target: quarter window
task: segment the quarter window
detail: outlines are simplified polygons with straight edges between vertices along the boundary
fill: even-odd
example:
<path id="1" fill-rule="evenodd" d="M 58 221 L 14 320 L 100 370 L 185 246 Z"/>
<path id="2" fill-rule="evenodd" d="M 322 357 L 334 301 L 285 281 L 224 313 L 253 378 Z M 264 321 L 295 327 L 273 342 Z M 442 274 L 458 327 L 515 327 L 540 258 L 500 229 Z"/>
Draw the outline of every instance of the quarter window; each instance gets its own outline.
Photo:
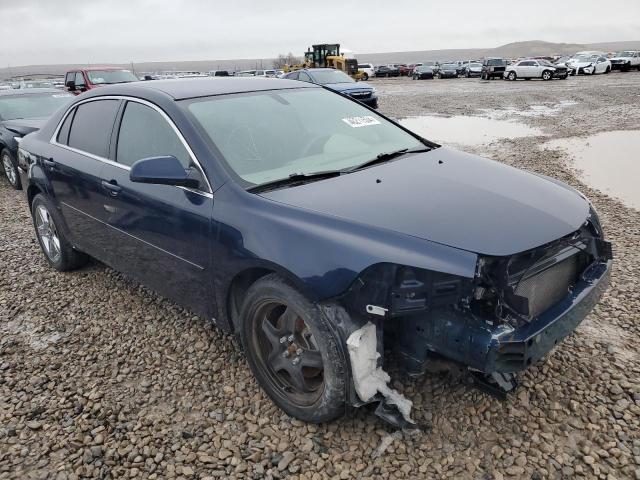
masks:
<path id="1" fill-rule="evenodd" d="M 138 160 L 151 157 L 172 155 L 176 157 L 186 169 L 191 165 L 191 157 L 178 136 L 166 120 L 154 109 L 136 102 L 128 102 L 123 115 L 119 131 L 116 159 L 117 162 L 130 166 Z"/>
<path id="2" fill-rule="evenodd" d="M 67 116 L 59 131 L 57 139 L 58 143 L 64 144 L 68 144 L 71 124 L 75 111 L 76 110 L 72 110 Z"/>
<path id="3" fill-rule="evenodd" d="M 70 129 L 68 141 L 69 146 L 98 156 L 104 158 L 109 158 L 109 145 L 115 119 L 119 104 L 119 100 L 97 100 L 81 104 L 76 107 L 76 111 Z"/>

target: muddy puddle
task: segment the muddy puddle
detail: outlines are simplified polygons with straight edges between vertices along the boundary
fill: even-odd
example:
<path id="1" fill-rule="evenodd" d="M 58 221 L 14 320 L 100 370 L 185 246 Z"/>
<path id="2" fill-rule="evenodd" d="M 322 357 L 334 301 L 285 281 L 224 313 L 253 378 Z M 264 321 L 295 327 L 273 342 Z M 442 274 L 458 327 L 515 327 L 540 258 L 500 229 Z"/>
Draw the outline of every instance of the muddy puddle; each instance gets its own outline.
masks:
<path id="1" fill-rule="evenodd" d="M 521 109 L 511 107 L 500 109 L 480 109 L 488 118 L 499 119 L 513 115 L 524 117 L 542 117 L 555 116 L 561 113 L 567 108 L 576 105 L 578 102 L 567 100 L 563 100 L 559 102 L 551 104 L 529 105 L 527 108 Z"/>
<path id="2" fill-rule="evenodd" d="M 640 161 L 637 156 L 640 149 L 640 131 L 617 131 L 605 132 L 582 138 L 574 138 L 553 140 L 544 144 L 545 147 L 565 150 L 574 162 L 576 168 L 581 171 L 581 177 L 584 182 L 597 189 L 611 196 L 616 197 L 632 208 L 640 209 Z"/>
<path id="3" fill-rule="evenodd" d="M 425 138 L 441 144 L 478 145 L 486 144 L 501 139 L 543 135 L 541 130 L 518 122 L 491 118 L 466 116 L 441 117 L 437 116 L 419 116 L 417 117 L 409 117 L 399 121 L 402 125 Z"/>

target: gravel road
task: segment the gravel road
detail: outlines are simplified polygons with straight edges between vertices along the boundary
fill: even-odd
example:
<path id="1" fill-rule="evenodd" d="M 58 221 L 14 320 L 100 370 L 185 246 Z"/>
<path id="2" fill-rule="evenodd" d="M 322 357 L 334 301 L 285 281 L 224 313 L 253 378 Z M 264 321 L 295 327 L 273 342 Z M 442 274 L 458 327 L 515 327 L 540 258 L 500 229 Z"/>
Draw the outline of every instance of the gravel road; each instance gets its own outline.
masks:
<path id="1" fill-rule="evenodd" d="M 394 431 L 364 409 L 348 413 L 343 419 L 328 425 L 307 425 L 286 416 L 265 397 L 251 375 L 236 339 L 97 262 L 74 273 L 59 274 L 48 268 L 36 242 L 23 195 L 0 180 L 0 479 L 49 478 L 300 478 L 473 478 L 640 478 L 640 286 L 640 213 L 581 183 L 565 153 L 538 148 L 544 140 L 621 129 L 640 129 L 640 72 L 546 82 L 484 82 L 473 78 L 416 82 L 406 79 L 372 80 L 381 95 L 381 111 L 395 117 L 426 114 L 488 115 L 485 109 L 497 109 L 543 131 L 545 136 L 499 141 L 469 149 L 506 163 L 556 177 L 580 189 L 593 200 L 613 246 L 616 261 L 610 290 L 592 314 L 544 363 L 535 366 L 520 377 L 521 389 L 501 403 L 446 376 L 433 375 L 414 382 L 398 377 L 394 385 L 414 402 L 414 418 L 426 427 L 414 435 Z M 554 116 L 521 117 L 511 112 L 535 105 L 554 105 L 561 101 L 574 102 Z"/>

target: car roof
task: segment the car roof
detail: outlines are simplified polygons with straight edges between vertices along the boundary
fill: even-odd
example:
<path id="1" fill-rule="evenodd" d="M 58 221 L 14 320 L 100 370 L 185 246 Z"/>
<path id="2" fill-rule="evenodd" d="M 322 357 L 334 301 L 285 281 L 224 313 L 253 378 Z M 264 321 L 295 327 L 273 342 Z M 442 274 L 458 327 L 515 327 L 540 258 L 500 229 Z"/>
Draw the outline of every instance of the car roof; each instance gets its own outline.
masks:
<path id="1" fill-rule="evenodd" d="M 22 88 L 20 89 L 16 89 L 0 90 L 0 96 L 6 96 L 25 95 L 32 94 L 53 93 L 57 93 L 67 95 L 71 95 L 63 90 L 55 88 Z"/>
<path id="2" fill-rule="evenodd" d="M 109 95 L 138 95 L 145 91 L 154 91 L 163 93 L 171 97 L 175 100 L 221 95 L 259 91 L 278 90 L 300 88 L 320 88 L 313 84 L 284 79 L 255 77 L 196 77 L 189 78 L 143 81 L 103 86 L 90 92 L 100 96 Z"/>

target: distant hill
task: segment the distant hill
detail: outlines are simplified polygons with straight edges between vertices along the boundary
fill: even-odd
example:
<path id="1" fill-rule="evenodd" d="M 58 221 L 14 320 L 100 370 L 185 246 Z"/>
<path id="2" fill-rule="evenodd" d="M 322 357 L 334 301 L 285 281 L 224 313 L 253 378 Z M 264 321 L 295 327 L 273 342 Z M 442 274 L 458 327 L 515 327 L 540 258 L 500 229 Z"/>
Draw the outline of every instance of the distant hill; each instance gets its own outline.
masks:
<path id="1" fill-rule="evenodd" d="M 581 50 L 602 50 L 606 52 L 629 49 L 640 50 L 640 41 L 623 41 L 586 44 L 564 43 L 555 43 L 535 40 L 531 41 L 516 42 L 492 48 L 450 49 L 355 54 L 359 61 L 377 64 L 394 63 L 409 63 L 422 61 L 478 59 L 483 57 L 494 56 L 512 58 L 530 56 L 544 56 L 572 54 Z M 144 72 L 177 71 L 205 71 L 217 69 L 238 70 L 268 68 L 272 66 L 273 59 L 269 58 L 261 59 L 242 59 L 160 62 L 139 62 L 134 64 L 134 68 L 137 73 Z M 44 74 L 61 75 L 68 70 L 87 65 L 69 64 L 59 64 L 57 65 L 37 65 L 19 66 L 0 69 L 0 79 L 37 73 Z M 131 69 L 131 63 L 126 64 L 105 64 L 105 66 L 114 66 Z"/>

